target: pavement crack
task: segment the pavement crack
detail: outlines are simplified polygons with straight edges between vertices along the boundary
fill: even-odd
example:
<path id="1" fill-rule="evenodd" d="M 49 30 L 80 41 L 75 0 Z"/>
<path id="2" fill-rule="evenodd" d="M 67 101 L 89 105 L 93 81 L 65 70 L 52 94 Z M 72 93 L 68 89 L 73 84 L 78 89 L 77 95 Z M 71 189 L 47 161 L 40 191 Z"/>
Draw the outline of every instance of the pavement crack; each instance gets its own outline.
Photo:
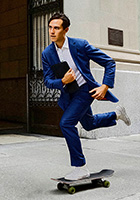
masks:
<path id="1" fill-rule="evenodd" d="M 133 200 L 131 199 L 139 200 L 140 200 L 140 195 L 139 198 L 136 194 L 129 194 L 131 195 L 127 195 L 127 196 L 115 199 L 116 200 Z M 138 198 L 136 199 L 136 197 L 136 195 Z"/>

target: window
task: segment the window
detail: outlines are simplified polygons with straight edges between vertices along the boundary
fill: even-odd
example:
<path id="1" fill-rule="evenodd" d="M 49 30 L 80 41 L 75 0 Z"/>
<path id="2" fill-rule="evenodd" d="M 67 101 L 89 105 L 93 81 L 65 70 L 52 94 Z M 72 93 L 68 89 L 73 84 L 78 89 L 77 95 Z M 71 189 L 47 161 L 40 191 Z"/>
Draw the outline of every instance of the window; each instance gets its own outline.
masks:
<path id="1" fill-rule="evenodd" d="M 48 33 L 48 21 L 51 16 L 56 12 L 61 11 L 62 13 L 62 0 L 31 0 L 29 6 L 30 22 L 31 28 L 32 28 L 30 37 L 31 45 L 32 56 L 31 67 L 35 70 L 42 70 L 42 65 L 41 56 L 42 52 L 50 43 L 50 41 Z"/>
<path id="2" fill-rule="evenodd" d="M 36 106 L 55 106 L 58 99 L 60 95 L 60 91 L 58 90 L 53 89 L 49 89 L 45 87 L 43 78 L 42 61 L 41 57 L 42 53 L 43 50 L 49 45 L 50 41 L 48 31 L 48 19 L 56 12 L 63 12 L 62 0 L 30 0 L 29 3 L 29 30 L 30 34 L 29 41 L 30 45 L 29 50 L 30 48 L 29 56 L 30 64 L 29 68 L 28 85 L 29 107 Z"/>

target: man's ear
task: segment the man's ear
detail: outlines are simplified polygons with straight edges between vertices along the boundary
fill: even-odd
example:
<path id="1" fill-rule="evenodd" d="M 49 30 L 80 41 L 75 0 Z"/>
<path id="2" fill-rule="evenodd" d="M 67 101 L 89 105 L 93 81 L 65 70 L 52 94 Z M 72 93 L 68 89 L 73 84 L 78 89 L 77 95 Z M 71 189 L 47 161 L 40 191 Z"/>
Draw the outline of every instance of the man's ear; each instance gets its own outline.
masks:
<path id="1" fill-rule="evenodd" d="M 68 32 L 69 28 L 68 26 L 65 30 L 66 34 Z"/>

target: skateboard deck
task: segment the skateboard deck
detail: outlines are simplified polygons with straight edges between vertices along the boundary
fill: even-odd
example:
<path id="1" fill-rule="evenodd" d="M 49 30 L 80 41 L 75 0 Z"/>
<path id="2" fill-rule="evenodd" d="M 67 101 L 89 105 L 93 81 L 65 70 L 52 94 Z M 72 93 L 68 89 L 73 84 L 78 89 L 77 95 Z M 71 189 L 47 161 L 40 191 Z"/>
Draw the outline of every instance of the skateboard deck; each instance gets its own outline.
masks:
<path id="1" fill-rule="evenodd" d="M 91 184 L 96 187 L 100 187 L 102 186 L 108 188 L 110 186 L 110 182 L 106 180 L 102 180 L 105 178 L 112 176 L 114 172 L 114 170 L 108 169 L 104 169 L 99 172 L 95 173 L 91 173 L 90 176 L 90 177 L 77 180 L 66 180 L 64 177 L 60 178 L 52 178 L 50 179 L 58 182 L 57 187 L 60 190 L 66 189 L 69 192 L 67 193 L 74 194 L 76 191 L 76 187 L 73 186 L 85 184 L 87 183 L 91 183 Z"/>

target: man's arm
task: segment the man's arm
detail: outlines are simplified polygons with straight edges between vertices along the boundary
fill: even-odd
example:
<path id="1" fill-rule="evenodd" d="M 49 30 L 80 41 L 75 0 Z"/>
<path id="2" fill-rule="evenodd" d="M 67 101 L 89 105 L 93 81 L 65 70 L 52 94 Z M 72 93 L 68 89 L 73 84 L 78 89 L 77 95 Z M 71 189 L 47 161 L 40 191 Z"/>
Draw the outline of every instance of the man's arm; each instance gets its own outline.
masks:
<path id="1" fill-rule="evenodd" d="M 46 57 L 45 56 L 43 52 L 42 54 L 42 60 L 43 68 L 44 80 L 44 84 L 45 84 L 47 88 L 56 89 L 63 90 L 63 84 L 61 79 L 55 79 L 55 76 L 52 70 L 51 69 L 50 65 L 49 64 Z"/>
<path id="2" fill-rule="evenodd" d="M 85 52 L 89 59 L 90 59 L 106 69 L 104 71 L 104 75 L 103 79 L 102 84 L 104 84 L 108 86 L 110 87 L 108 88 L 113 88 L 114 86 L 115 73 L 116 67 L 115 61 L 110 57 L 99 49 L 94 47 L 95 46 L 90 45 L 85 39 Z"/>
<path id="3" fill-rule="evenodd" d="M 105 96 L 108 89 L 109 88 L 113 88 L 114 86 L 115 71 L 115 67 L 116 65 L 114 60 L 99 49 L 94 47 L 91 45 L 86 41 L 85 42 L 85 50 L 88 57 L 92 60 L 100 65 L 105 68 L 104 74 L 103 81 L 101 86 L 90 91 L 90 93 L 94 93 L 92 95 L 92 97 L 98 100 L 102 100 Z"/>

